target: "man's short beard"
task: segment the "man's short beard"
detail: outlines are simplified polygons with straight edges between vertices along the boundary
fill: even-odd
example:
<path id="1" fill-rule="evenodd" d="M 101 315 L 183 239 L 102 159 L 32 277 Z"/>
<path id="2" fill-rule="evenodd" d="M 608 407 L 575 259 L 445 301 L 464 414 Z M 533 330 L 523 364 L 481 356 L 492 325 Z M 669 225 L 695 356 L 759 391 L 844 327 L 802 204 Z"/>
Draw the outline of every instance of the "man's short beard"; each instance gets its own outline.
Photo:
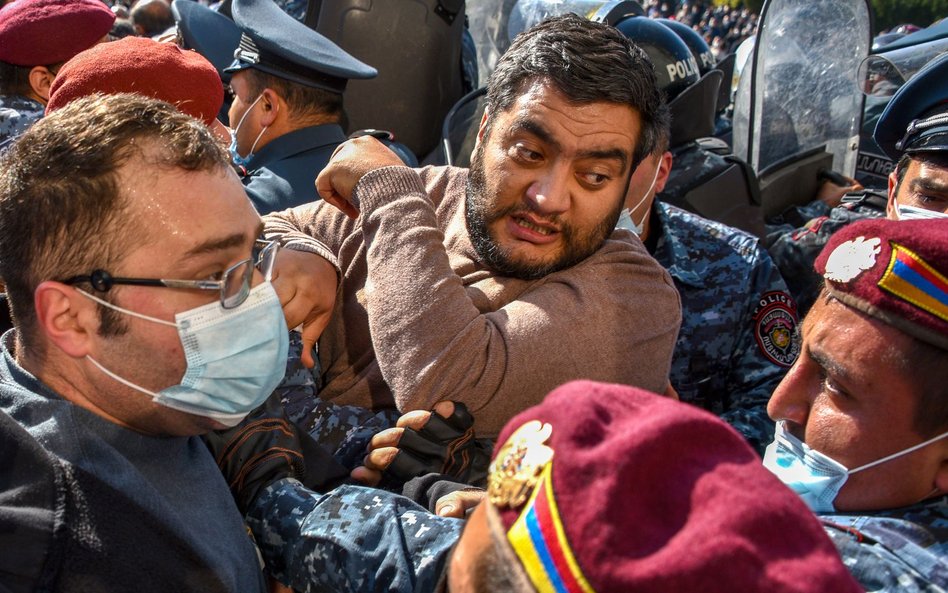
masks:
<path id="1" fill-rule="evenodd" d="M 528 207 L 521 203 L 512 205 L 499 212 L 488 212 L 489 203 L 486 197 L 488 191 L 483 163 L 483 147 L 479 147 L 473 155 L 466 185 L 465 215 L 468 232 L 474 249 L 483 262 L 500 275 L 526 280 L 535 280 L 577 264 L 596 252 L 613 231 L 620 215 L 622 204 L 621 200 L 607 218 L 588 233 L 582 234 L 568 223 L 561 226 L 563 250 L 560 256 L 550 262 L 519 262 L 510 251 L 500 245 L 490 232 L 490 224 L 518 211 L 529 211 Z"/>

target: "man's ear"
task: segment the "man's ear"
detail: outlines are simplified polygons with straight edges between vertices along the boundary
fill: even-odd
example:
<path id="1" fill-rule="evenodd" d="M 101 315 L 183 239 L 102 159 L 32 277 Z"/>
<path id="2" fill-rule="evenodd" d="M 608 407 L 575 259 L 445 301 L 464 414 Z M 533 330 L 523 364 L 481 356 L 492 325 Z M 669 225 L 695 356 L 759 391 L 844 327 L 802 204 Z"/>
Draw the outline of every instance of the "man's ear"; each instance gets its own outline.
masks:
<path id="1" fill-rule="evenodd" d="M 485 109 L 480 122 L 474 149 L 475 151 L 479 148 L 481 144 L 487 128 L 487 124 L 489 117 L 489 112 Z"/>
<path id="2" fill-rule="evenodd" d="M 886 217 L 891 220 L 897 220 L 896 209 L 896 192 L 898 184 L 897 177 L 897 173 L 898 169 L 897 168 L 891 172 L 888 177 L 888 196 L 886 208 Z"/>
<path id="3" fill-rule="evenodd" d="M 673 162 L 673 157 L 671 151 L 665 151 L 662 156 L 659 166 L 654 191 L 657 194 L 664 190 L 672 168 Z"/>
<path id="4" fill-rule="evenodd" d="M 55 281 L 44 281 L 34 291 L 34 304 L 37 320 L 37 330 L 43 334 L 48 342 L 69 356 L 81 359 L 91 351 L 92 340 L 97 333 L 99 325 L 97 306 L 93 301 L 80 294 L 75 288 Z"/>
<path id="5" fill-rule="evenodd" d="M 273 89 L 265 88 L 261 95 L 260 103 L 262 112 L 259 119 L 261 126 L 270 127 L 276 122 L 278 116 L 285 107 L 283 99 Z"/>
<path id="6" fill-rule="evenodd" d="M 50 88 L 56 75 L 45 66 L 35 66 L 30 71 L 28 77 L 32 92 L 36 97 L 40 98 L 44 106 L 48 101 L 50 93 Z"/>

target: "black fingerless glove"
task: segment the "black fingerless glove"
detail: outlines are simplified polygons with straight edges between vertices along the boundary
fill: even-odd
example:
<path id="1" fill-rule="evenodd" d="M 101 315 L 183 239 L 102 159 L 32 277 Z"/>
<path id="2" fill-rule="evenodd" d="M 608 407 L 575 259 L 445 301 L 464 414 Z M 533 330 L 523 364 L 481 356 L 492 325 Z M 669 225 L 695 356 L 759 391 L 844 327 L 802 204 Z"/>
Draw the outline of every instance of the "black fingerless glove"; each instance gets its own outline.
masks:
<path id="1" fill-rule="evenodd" d="M 433 473 L 441 474 L 461 482 L 477 486 L 486 486 L 486 478 L 492 447 L 490 440 L 480 440 L 475 438 L 473 417 L 463 403 L 455 402 L 455 410 L 451 416 L 444 418 L 433 412 L 425 425 L 418 431 L 406 428 L 400 439 L 398 446 L 399 451 L 384 473 L 389 480 L 403 483 L 415 477 Z"/>

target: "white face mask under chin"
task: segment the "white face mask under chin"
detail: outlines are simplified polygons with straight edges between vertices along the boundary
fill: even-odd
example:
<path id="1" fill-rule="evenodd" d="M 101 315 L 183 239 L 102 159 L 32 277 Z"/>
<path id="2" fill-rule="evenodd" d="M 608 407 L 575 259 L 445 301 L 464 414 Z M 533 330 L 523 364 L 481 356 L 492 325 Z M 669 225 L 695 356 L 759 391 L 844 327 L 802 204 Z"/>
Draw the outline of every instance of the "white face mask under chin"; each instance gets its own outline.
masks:
<path id="1" fill-rule="evenodd" d="M 622 228 L 633 232 L 640 237 L 644 230 L 645 221 L 649 214 L 648 209 L 643 215 L 641 220 L 637 224 L 632 220 L 631 213 L 638 209 L 649 197 L 656 183 L 661 166 L 661 163 L 656 168 L 653 178 L 650 185 L 636 205 L 631 208 L 624 208 L 620 213 L 619 221 L 617 221 L 616 228 Z"/>
<path id="2" fill-rule="evenodd" d="M 85 356 L 99 370 L 116 381 L 151 397 L 154 402 L 173 409 L 213 419 L 226 426 L 234 426 L 266 400 L 283 378 L 288 351 L 288 332 L 279 299 L 269 282 L 263 282 L 252 289 L 243 303 L 232 309 L 224 309 L 218 301 L 176 314 L 174 323 L 118 307 L 84 291 L 79 292 L 103 306 L 140 319 L 177 328 L 187 366 L 179 382 L 158 392 L 151 391 L 116 374 L 90 356 Z"/>
<path id="3" fill-rule="evenodd" d="M 850 475 L 863 471 L 913 452 L 948 436 L 948 431 L 916 445 L 853 469 L 849 469 L 826 455 L 815 450 L 787 431 L 785 422 L 777 422 L 774 440 L 766 449 L 763 461 L 763 465 L 800 496 L 814 513 L 835 513 L 834 501 Z"/>

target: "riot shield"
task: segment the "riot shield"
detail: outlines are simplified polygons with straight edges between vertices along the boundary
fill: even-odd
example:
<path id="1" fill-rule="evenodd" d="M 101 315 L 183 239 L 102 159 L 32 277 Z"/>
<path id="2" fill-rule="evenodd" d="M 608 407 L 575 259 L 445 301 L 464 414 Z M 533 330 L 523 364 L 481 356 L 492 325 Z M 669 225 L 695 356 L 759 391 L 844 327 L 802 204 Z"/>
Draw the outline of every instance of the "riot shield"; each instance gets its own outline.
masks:
<path id="1" fill-rule="evenodd" d="M 590 20 L 612 24 L 630 16 L 644 16 L 644 10 L 637 0 L 618 1 L 610 0 L 517 0 L 510 13 L 507 26 L 508 41 L 512 41 L 516 35 L 550 17 L 570 13 L 578 14 Z"/>
<path id="2" fill-rule="evenodd" d="M 618 19 L 633 15 L 642 15 L 644 12 L 638 0 L 467 0 L 467 15 L 477 54 L 479 80 L 485 85 L 500 56 L 506 51 L 515 35 L 546 17 L 572 12 L 590 19 L 612 24 Z"/>
<path id="3" fill-rule="evenodd" d="M 778 214 L 792 204 L 810 201 L 818 187 L 820 169 L 828 169 L 850 176 L 854 175 L 864 96 L 853 82 L 860 63 L 868 54 L 871 44 L 871 15 L 867 0 L 767 0 L 762 10 L 756 41 L 748 63 L 742 70 L 735 102 L 733 128 L 734 153 L 750 164 L 760 178 L 762 205 L 767 216 Z"/>

